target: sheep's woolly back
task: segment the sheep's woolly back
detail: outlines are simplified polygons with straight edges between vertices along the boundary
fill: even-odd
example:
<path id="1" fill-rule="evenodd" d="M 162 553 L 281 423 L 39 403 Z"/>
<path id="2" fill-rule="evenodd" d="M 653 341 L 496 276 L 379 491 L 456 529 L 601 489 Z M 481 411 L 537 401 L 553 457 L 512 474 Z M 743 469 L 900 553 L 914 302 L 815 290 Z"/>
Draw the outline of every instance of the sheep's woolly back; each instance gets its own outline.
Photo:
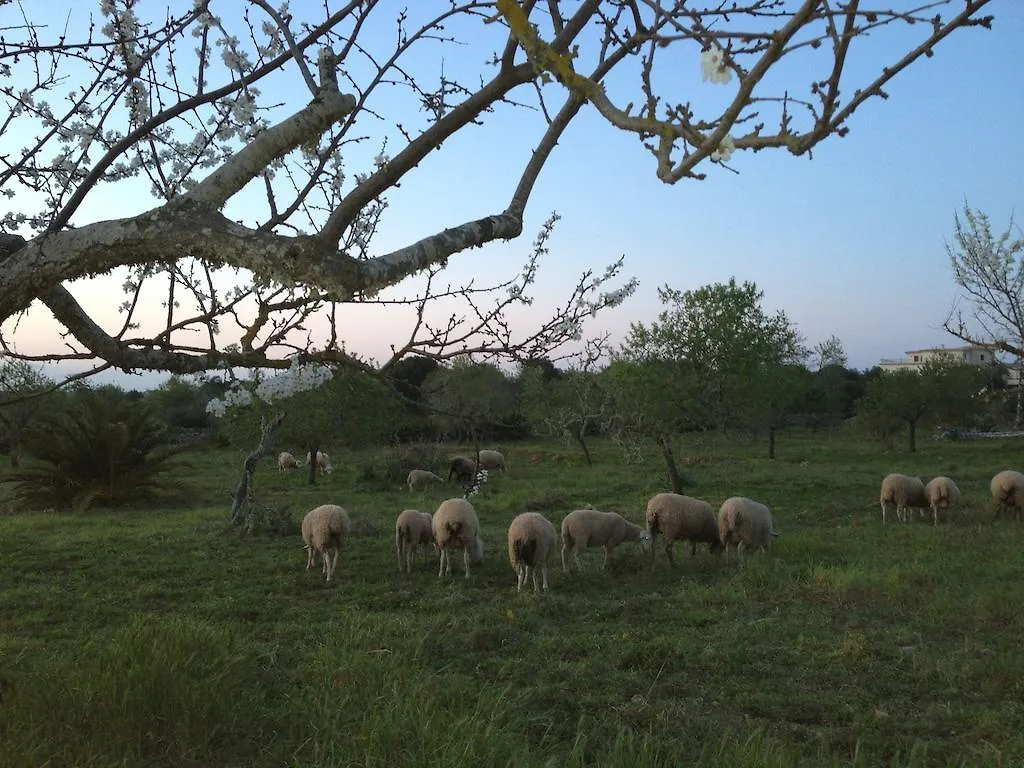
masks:
<path id="1" fill-rule="evenodd" d="M 508 552 L 510 564 L 517 574 L 517 591 L 521 589 L 528 578 L 532 577 L 535 592 L 538 591 L 537 568 L 541 570 L 544 591 L 548 589 L 547 576 L 548 560 L 557 547 L 557 533 L 552 523 L 540 513 L 526 512 L 515 517 L 508 528 Z"/>
<path id="2" fill-rule="evenodd" d="M 396 553 L 398 560 L 399 570 L 411 571 L 412 558 L 417 547 L 425 547 L 433 542 L 432 517 L 429 513 L 411 509 L 405 509 L 397 516 L 395 527 Z"/>
<path id="3" fill-rule="evenodd" d="M 341 548 L 350 531 L 350 520 L 346 511 L 338 505 L 327 504 L 316 507 L 306 514 L 300 526 L 305 547 L 308 551 L 307 569 L 312 566 L 318 554 L 323 558 L 323 569 L 327 582 L 331 580 Z"/>
<path id="4" fill-rule="evenodd" d="M 281 452 L 278 457 L 277 464 L 278 470 L 281 471 L 297 468 L 302 466 L 301 462 L 292 454 L 288 452 Z"/>
<path id="5" fill-rule="evenodd" d="M 691 555 L 695 554 L 697 543 L 708 543 L 711 552 L 716 552 L 722 547 L 719 535 L 718 519 L 711 504 L 706 501 L 674 493 L 658 493 L 649 500 L 646 509 L 646 526 L 652 537 L 652 559 L 654 555 L 654 541 L 659 536 L 664 536 L 666 552 L 670 562 L 674 562 L 672 545 L 678 540 L 690 541 L 691 547 Z"/>
<path id="6" fill-rule="evenodd" d="M 317 451 L 316 458 L 316 464 L 319 469 L 328 474 L 334 470 L 329 456 L 327 453 L 321 451 Z M 312 462 L 312 456 L 310 452 L 307 452 L 306 460 L 307 464 Z"/>
<path id="7" fill-rule="evenodd" d="M 644 551 L 649 551 L 651 544 L 651 535 L 642 527 L 626 520 L 617 513 L 590 508 L 571 511 L 563 518 L 561 526 L 563 570 L 568 570 L 567 556 L 571 553 L 578 568 L 583 569 L 579 555 L 589 547 L 604 546 L 605 556 L 602 567 L 606 567 L 614 547 L 624 541 L 631 540 L 639 542 Z"/>
<path id="8" fill-rule="evenodd" d="M 479 461 L 481 468 L 493 471 L 498 470 L 505 472 L 507 468 L 505 458 L 501 452 L 494 450 L 480 450 L 479 455 Z"/>
<path id="9" fill-rule="evenodd" d="M 407 483 L 410 491 L 422 489 L 436 483 L 444 483 L 443 479 L 429 470 L 414 469 L 409 472 L 407 479 Z"/>
<path id="10" fill-rule="evenodd" d="M 470 562 L 480 562 L 483 557 L 483 542 L 480 536 L 480 527 L 478 517 L 472 505 L 464 499 L 452 498 L 441 503 L 432 519 L 432 529 L 435 543 L 440 555 L 439 576 L 451 574 L 450 550 L 462 549 L 464 553 L 464 562 L 466 579 L 470 574 Z"/>
<path id="11" fill-rule="evenodd" d="M 772 517 L 770 510 L 766 505 L 745 497 L 731 497 L 722 504 L 718 514 L 719 538 L 724 546 L 727 560 L 730 547 L 735 547 L 738 553 L 741 567 L 746 566 L 746 550 L 751 549 L 769 552 L 774 534 Z"/>
<path id="12" fill-rule="evenodd" d="M 1002 470 L 992 478 L 990 485 L 991 493 L 995 503 L 997 516 L 1005 509 L 1013 509 L 1018 518 L 1024 506 L 1024 474 L 1014 470 Z"/>
<path id="13" fill-rule="evenodd" d="M 895 506 L 898 520 L 906 521 L 907 517 L 906 509 L 909 507 L 922 509 L 930 507 L 923 482 L 918 477 L 912 477 L 898 473 L 891 473 L 884 478 L 881 484 L 880 497 L 880 503 L 882 511 L 883 524 L 885 523 L 887 508 L 890 504 Z"/>
<path id="14" fill-rule="evenodd" d="M 929 481 L 925 487 L 925 494 L 933 513 L 933 524 L 938 525 L 938 509 L 950 510 L 959 503 L 960 497 L 959 488 L 951 478 L 944 476 L 937 476 Z"/>

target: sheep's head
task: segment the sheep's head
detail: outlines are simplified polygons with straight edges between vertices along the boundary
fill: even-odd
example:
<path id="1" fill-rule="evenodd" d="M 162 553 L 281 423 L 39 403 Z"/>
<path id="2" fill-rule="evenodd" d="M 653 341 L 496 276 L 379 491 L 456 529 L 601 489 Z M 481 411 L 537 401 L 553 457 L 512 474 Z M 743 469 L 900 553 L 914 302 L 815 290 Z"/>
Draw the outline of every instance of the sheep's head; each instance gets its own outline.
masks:
<path id="1" fill-rule="evenodd" d="M 643 530 L 638 536 L 637 540 L 643 552 L 648 553 L 652 551 L 653 543 L 653 539 L 652 535 L 649 531 Z"/>

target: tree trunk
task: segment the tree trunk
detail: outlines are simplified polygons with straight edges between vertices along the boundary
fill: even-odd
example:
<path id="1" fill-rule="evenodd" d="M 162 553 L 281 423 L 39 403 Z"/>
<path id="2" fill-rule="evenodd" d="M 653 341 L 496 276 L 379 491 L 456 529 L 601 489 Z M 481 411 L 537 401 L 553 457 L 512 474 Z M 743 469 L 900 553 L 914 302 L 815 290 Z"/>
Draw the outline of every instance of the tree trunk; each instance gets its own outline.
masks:
<path id="1" fill-rule="evenodd" d="M 776 428 L 774 425 L 768 427 L 768 458 L 774 460 L 776 457 Z"/>
<path id="2" fill-rule="evenodd" d="M 307 473 L 307 477 L 308 485 L 312 486 L 316 484 L 318 469 L 317 455 L 319 452 L 319 447 L 318 440 L 314 440 L 309 443 L 307 456 L 308 460 Z"/>
<path id="3" fill-rule="evenodd" d="M 1017 365 L 1016 408 L 1015 412 L 1014 429 L 1021 429 L 1022 420 L 1024 420 L 1024 387 L 1022 387 L 1022 373 L 1024 373 L 1024 358 L 1018 358 Z"/>
<path id="4" fill-rule="evenodd" d="M 244 462 L 242 476 L 234 492 L 231 514 L 231 522 L 235 525 L 245 525 L 247 530 L 252 531 L 256 526 L 257 519 L 256 512 L 256 503 L 254 487 L 254 474 L 260 458 L 262 458 L 273 435 L 285 417 L 285 412 L 281 411 L 270 423 L 264 421 L 261 427 L 261 433 L 260 442 L 252 452 L 248 454 Z"/>
<path id="5" fill-rule="evenodd" d="M 667 466 L 668 478 L 673 492 L 679 494 L 684 494 L 683 482 L 677 468 L 674 456 L 669 439 L 663 436 L 659 440 L 660 447 Z"/>
<path id="6" fill-rule="evenodd" d="M 916 420 L 908 420 L 909 432 L 909 449 L 911 453 L 916 453 Z"/>
<path id="7" fill-rule="evenodd" d="M 593 465 L 592 458 L 585 440 L 584 429 L 574 432 L 574 436 L 584 455 L 585 460 L 588 467 L 592 467 Z"/>

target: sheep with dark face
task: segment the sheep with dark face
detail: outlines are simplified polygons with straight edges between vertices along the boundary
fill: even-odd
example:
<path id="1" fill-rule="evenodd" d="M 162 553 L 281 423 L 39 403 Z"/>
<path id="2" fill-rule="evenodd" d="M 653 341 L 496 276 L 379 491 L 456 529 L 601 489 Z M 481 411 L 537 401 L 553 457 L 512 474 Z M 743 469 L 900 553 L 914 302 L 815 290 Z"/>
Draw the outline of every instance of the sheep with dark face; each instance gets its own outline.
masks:
<path id="1" fill-rule="evenodd" d="M 557 533 L 552 523 L 540 513 L 526 512 L 516 516 L 508 528 L 508 549 L 509 561 L 517 575 L 517 591 L 521 591 L 523 585 L 528 579 L 532 579 L 535 592 L 539 591 L 538 584 L 538 568 L 542 576 L 542 587 L 545 592 L 548 588 L 547 572 L 549 559 L 557 546 Z"/>
<path id="2" fill-rule="evenodd" d="M 644 552 L 649 552 L 651 545 L 651 534 L 640 526 L 626 520 L 617 513 L 588 508 L 573 511 L 566 515 L 561 524 L 562 548 L 561 555 L 563 570 L 569 572 L 568 559 L 570 552 L 578 570 L 583 570 L 580 554 L 590 547 L 604 546 L 604 559 L 601 568 L 607 568 L 614 547 L 624 541 L 637 541 Z"/>
<path id="3" fill-rule="evenodd" d="M 665 539 L 665 548 L 670 564 L 674 565 L 673 546 L 675 541 L 686 541 L 690 543 L 691 556 L 695 556 L 698 543 L 708 543 L 710 552 L 714 553 L 723 549 L 719 534 L 718 519 L 710 503 L 687 496 L 673 493 L 658 493 L 648 501 L 646 512 L 647 527 L 652 537 L 651 557 L 653 562 L 656 541 L 659 535 Z"/>
<path id="4" fill-rule="evenodd" d="M 277 467 L 279 471 L 285 471 L 302 467 L 302 463 L 292 454 L 289 452 L 280 452 L 277 461 Z"/>
<path id="5" fill-rule="evenodd" d="M 447 479 L 450 483 L 453 479 L 457 482 L 462 483 L 469 483 L 473 481 L 476 473 L 476 465 L 474 461 L 462 456 L 453 456 L 449 462 L 449 471 Z"/>
<path id="6" fill-rule="evenodd" d="M 323 559 L 323 570 L 327 582 L 331 582 L 341 548 L 350 530 L 350 520 L 346 511 L 338 505 L 327 504 L 316 507 L 306 514 L 301 525 L 301 532 L 308 555 L 306 569 L 312 567 L 318 555 Z"/>
<path id="7" fill-rule="evenodd" d="M 470 564 L 482 562 L 484 545 L 480 533 L 479 519 L 473 506 L 466 499 L 454 498 L 443 501 L 432 517 L 432 530 L 436 548 L 439 553 L 439 577 L 451 574 L 451 550 L 462 549 L 466 578 L 470 577 Z"/>

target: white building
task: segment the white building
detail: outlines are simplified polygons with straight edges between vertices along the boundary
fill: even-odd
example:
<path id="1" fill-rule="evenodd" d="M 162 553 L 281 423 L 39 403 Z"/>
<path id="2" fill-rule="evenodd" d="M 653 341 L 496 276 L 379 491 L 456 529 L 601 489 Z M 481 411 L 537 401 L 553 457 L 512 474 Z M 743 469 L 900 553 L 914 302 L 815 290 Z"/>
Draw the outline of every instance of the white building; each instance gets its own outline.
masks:
<path id="1" fill-rule="evenodd" d="M 972 365 L 989 365 L 998 359 L 990 346 L 976 345 L 968 345 L 959 347 L 937 347 L 906 351 L 906 358 L 896 359 L 882 359 L 879 364 L 879 368 L 884 371 L 912 370 L 919 371 L 929 360 L 942 360 Z M 1007 384 L 1014 387 L 1017 383 L 1018 371 L 1012 365 L 1007 372 Z"/>

